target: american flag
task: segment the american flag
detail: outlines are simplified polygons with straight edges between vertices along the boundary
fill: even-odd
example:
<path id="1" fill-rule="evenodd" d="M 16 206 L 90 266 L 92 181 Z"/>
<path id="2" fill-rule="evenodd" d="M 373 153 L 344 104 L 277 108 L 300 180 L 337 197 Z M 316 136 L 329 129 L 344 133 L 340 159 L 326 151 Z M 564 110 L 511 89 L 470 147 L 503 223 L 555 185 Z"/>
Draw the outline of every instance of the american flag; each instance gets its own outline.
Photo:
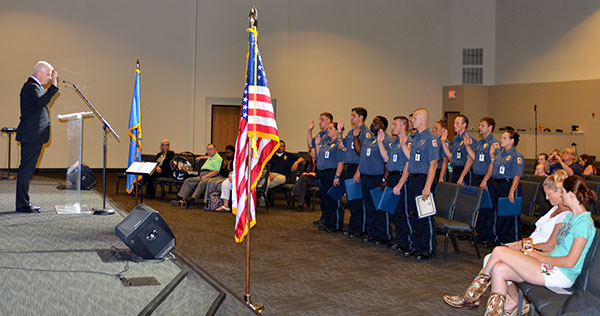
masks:
<path id="1" fill-rule="evenodd" d="M 234 161 L 235 165 L 232 180 L 233 185 L 232 202 L 233 213 L 236 214 L 235 231 L 235 239 L 237 243 L 241 243 L 251 227 L 256 223 L 255 209 L 256 203 L 256 193 L 255 189 L 266 164 L 279 146 L 279 136 L 266 75 L 260 54 L 256 45 L 256 39 L 257 33 L 255 29 L 249 29 L 249 50 L 247 62 L 247 76 L 242 105 L 241 115 L 236 142 L 236 149 Z M 251 146 L 251 191 L 249 195 L 247 184 L 248 176 L 248 150 Z M 250 212 L 250 225 L 248 225 L 247 212 Z M 250 208 L 248 209 L 247 198 L 250 198 Z"/>

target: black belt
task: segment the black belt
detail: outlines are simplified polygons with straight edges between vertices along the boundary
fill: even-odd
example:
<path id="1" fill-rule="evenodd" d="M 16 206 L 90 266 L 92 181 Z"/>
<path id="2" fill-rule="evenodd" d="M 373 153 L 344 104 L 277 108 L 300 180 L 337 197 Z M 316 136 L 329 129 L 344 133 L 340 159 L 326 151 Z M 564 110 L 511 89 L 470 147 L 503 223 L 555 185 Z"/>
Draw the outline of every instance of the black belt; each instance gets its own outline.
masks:
<path id="1" fill-rule="evenodd" d="M 472 177 L 478 179 L 483 179 L 484 177 L 484 175 L 477 175 L 473 174 Z"/>
<path id="2" fill-rule="evenodd" d="M 513 179 L 511 178 L 505 178 L 497 179 L 495 178 L 493 179 L 494 183 L 505 183 L 512 182 Z"/>
<path id="3" fill-rule="evenodd" d="M 336 168 L 329 168 L 327 169 L 318 169 L 319 172 L 325 172 L 333 170 L 336 170 Z"/>
<path id="4" fill-rule="evenodd" d="M 426 174 L 409 174 L 410 179 L 411 178 L 421 177 L 425 177 L 428 175 Z"/>
<path id="5" fill-rule="evenodd" d="M 358 166 L 358 164 L 351 163 L 347 163 L 344 165 L 349 166 Z"/>
<path id="6" fill-rule="evenodd" d="M 388 176 L 397 175 L 399 175 L 403 172 L 401 171 L 388 171 Z"/>

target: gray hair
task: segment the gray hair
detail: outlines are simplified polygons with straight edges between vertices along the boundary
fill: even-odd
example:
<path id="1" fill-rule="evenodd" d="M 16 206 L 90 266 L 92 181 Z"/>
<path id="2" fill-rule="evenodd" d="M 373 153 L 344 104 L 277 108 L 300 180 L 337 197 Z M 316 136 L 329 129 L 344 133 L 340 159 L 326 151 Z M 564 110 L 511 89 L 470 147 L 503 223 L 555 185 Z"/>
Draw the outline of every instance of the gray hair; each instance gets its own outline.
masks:
<path id="1" fill-rule="evenodd" d="M 33 71 L 33 75 L 35 75 L 43 68 L 41 67 L 45 67 L 51 70 L 51 72 L 54 68 L 51 64 L 45 61 L 38 61 L 34 67 Z"/>

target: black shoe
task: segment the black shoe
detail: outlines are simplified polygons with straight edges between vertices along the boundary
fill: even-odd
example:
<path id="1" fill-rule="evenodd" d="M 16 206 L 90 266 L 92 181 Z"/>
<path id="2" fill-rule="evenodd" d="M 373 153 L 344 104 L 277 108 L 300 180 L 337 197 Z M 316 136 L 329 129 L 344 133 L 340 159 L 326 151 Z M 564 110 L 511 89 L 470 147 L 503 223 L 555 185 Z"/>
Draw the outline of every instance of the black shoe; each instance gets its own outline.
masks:
<path id="1" fill-rule="evenodd" d="M 184 205 L 186 209 L 189 209 L 194 202 L 194 199 L 189 199 L 191 200 L 184 200 Z"/>
<path id="2" fill-rule="evenodd" d="M 363 243 L 364 242 L 370 242 L 374 240 L 369 236 L 368 235 L 362 238 Z"/>
<path id="3" fill-rule="evenodd" d="M 406 246 L 398 245 L 397 250 L 400 253 L 404 255 L 405 253 L 409 253 L 411 252 L 410 248 Z"/>
<path id="4" fill-rule="evenodd" d="M 300 204 L 297 209 L 298 212 L 302 212 L 304 209 L 304 205 L 302 204 Z"/>
<path id="5" fill-rule="evenodd" d="M 177 199 L 175 200 L 171 200 L 171 205 L 176 206 L 185 206 L 185 200 L 181 199 Z"/>
<path id="6" fill-rule="evenodd" d="M 398 251 L 406 257 L 414 257 L 417 253 L 413 250 L 409 248 L 405 249 L 407 250 L 400 250 Z"/>
<path id="7" fill-rule="evenodd" d="M 386 247 L 391 250 L 398 250 L 400 246 L 397 243 L 393 242 L 388 242 L 390 243 L 386 244 Z"/>
<path id="8" fill-rule="evenodd" d="M 342 236 L 347 237 L 348 237 L 352 234 L 348 231 L 343 231 L 342 234 Z"/>
<path id="9" fill-rule="evenodd" d="M 35 210 L 40 211 L 41 207 L 35 206 L 33 204 L 29 203 L 29 207 Z"/>
<path id="10" fill-rule="evenodd" d="M 338 233 L 339 231 L 338 229 L 332 228 L 327 228 L 324 230 L 328 233 Z"/>
<path id="11" fill-rule="evenodd" d="M 318 227 L 322 226 L 323 224 L 324 226 L 324 220 L 316 220 L 318 221 L 314 221 L 313 224 Z"/>
<path id="12" fill-rule="evenodd" d="M 420 253 L 414 256 L 418 260 L 426 260 L 424 261 L 430 260 L 436 257 L 436 254 L 434 253 L 430 253 L 428 254 L 424 253 Z"/>
<path id="13" fill-rule="evenodd" d="M 386 245 L 389 241 L 380 239 L 373 239 L 373 243 L 378 246 L 382 245 Z"/>
<path id="14" fill-rule="evenodd" d="M 35 209 L 33 206 L 29 205 L 28 206 L 20 208 L 17 208 L 15 212 L 18 213 L 40 213 L 40 211 L 39 209 Z"/>

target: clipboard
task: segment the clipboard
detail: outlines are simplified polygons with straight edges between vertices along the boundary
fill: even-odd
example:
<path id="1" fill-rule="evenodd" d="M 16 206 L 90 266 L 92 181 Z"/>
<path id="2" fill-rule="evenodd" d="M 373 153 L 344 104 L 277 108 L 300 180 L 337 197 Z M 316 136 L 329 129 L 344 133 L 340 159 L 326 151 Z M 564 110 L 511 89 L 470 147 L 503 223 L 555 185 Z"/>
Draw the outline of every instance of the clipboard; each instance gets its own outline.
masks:
<path id="1" fill-rule="evenodd" d="M 502 197 L 498 199 L 498 216 L 520 216 L 522 211 L 521 208 L 522 198 L 520 197 L 514 197 L 515 203 L 511 203 L 508 198 L 509 197 Z"/>
<path id="2" fill-rule="evenodd" d="M 361 182 L 355 184 L 353 178 L 349 178 L 344 181 L 347 197 L 348 201 L 351 201 L 356 199 L 360 199 L 363 197 L 362 194 Z"/>
<path id="3" fill-rule="evenodd" d="M 377 209 L 380 210 L 384 211 L 392 215 L 395 214 L 397 206 L 400 200 L 400 195 L 396 195 L 393 193 L 393 189 L 389 187 L 386 187 L 383 193 L 380 201 L 378 205 Z"/>
<path id="4" fill-rule="evenodd" d="M 430 194 L 428 198 L 425 200 L 422 199 L 422 195 L 415 197 L 416 206 L 417 206 L 418 215 L 419 219 L 420 219 L 435 215 L 437 214 L 437 211 L 435 206 L 435 202 L 433 196 L 433 194 Z"/>
<path id="5" fill-rule="evenodd" d="M 340 183 L 338 186 L 332 185 L 332 186 L 327 192 L 327 194 L 333 198 L 335 200 L 339 200 L 345 192 L 344 183 Z"/>

